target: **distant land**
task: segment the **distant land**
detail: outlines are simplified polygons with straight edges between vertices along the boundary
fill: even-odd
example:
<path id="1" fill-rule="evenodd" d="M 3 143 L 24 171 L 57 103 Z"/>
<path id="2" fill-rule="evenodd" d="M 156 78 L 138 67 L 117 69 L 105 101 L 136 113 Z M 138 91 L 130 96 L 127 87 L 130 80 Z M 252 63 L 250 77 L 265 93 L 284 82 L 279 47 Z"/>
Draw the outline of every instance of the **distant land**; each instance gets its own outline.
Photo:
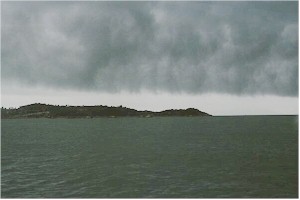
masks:
<path id="1" fill-rule="evenodd" d="M 18 108 L 1 108 L 1 119 L 28 118 L 84 118 L 107 117 L 112 117 L 110 118 L 119 117 L 156 117 L 179 116 L 193 117 L 196 116 L 213 116 L 194 108 L 182 109 L 177 109 L 165 110 L 160 112 L 144 111 L 140 111 L 120 106 L 118 107 L 113 107 L 98 105 L 100 106 L 63 106 L 43 104 L 38 103 L 22 106 Z"/>

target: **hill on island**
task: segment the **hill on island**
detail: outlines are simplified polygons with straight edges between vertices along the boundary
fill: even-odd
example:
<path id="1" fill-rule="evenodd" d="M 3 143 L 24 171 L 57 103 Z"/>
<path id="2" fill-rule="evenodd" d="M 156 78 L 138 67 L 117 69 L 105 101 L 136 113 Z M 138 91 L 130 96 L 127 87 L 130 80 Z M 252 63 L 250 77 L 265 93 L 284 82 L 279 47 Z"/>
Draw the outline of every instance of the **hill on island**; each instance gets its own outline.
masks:
<path id="1" fill-rule="evenodd" d="M 98 105 L 100 106 L 60 106 L 37 103 L 33 104 L 22 106 L 18 108 L 12 108 L 8 109 L 4 108 L 1 109 L 1 119 L 16 118 L 83 118 L 106 117 L 148 117 L 171 116 L 211 116 L 211 115 L 194 108 L 183 109 L 173 110 L 175 109 L 160 111 L 162 112 L 140 111 L 120 106 L 118 107 L 113 107 Z"/>

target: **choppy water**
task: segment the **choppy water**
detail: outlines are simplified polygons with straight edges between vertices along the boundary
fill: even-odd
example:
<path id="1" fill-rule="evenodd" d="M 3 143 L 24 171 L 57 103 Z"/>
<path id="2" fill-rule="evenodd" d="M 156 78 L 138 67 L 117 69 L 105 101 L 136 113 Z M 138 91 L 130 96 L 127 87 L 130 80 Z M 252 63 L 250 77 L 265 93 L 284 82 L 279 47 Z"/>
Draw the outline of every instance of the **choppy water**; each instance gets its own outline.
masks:
<path id="1" fill-rule="evenodd" d="M 121 118 L 75 119 L 28 119 L 2 120 L 2 147 L 1 192 L 3 198 L 14 197 L 41 197 L 68 197 L 78 198 L 89 197 L 102 198 L 118 197 L 129 198 L 158 197 L 165 198 L 204 197 L 298 197 L 298 116 L 250 116 L 248 117 L 202 117 Z"/>

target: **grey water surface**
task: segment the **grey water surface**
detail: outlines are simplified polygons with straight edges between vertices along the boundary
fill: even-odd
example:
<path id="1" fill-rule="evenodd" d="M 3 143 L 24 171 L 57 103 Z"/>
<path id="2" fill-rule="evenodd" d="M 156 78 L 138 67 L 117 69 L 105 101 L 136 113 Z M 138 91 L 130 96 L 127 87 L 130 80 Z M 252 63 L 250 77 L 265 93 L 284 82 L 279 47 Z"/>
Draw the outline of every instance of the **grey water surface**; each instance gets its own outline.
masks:
<path id="1" fill-rule="evenodd" d="M 154 197 L 167 198 L 183 198 L 192 197 L 197 198 L 250 197 L 298 197 L 298 116 L 238 116 L 236 117 L 165 117 L 143 118 L 130 117 L 118 118 L 70 119 L 10 119 L 1 121 L 1 192 L 2 198 L 57 198 L 119 198 L 150 198 Z"/>

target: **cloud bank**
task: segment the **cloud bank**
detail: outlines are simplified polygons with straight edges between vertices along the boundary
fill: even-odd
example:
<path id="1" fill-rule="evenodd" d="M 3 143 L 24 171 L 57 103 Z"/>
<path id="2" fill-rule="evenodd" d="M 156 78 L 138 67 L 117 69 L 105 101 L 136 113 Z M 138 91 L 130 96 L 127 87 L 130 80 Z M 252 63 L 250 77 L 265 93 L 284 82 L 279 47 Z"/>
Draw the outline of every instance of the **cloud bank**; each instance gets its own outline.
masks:
<path id="1" fill-rule="evenodd" d="M 2 88 L 12 82 L 28 86 L 43 86 L 52 88 L 114 92 L 126 91 L 133 92 L 140 92 L 141 90 L 196 94 L 211 92 L 243 95 L 268 94 L 286 96 L 298 96 L 298 2 L 2 2 L 2 47 L 1 51 L 2 61 Z"/>

